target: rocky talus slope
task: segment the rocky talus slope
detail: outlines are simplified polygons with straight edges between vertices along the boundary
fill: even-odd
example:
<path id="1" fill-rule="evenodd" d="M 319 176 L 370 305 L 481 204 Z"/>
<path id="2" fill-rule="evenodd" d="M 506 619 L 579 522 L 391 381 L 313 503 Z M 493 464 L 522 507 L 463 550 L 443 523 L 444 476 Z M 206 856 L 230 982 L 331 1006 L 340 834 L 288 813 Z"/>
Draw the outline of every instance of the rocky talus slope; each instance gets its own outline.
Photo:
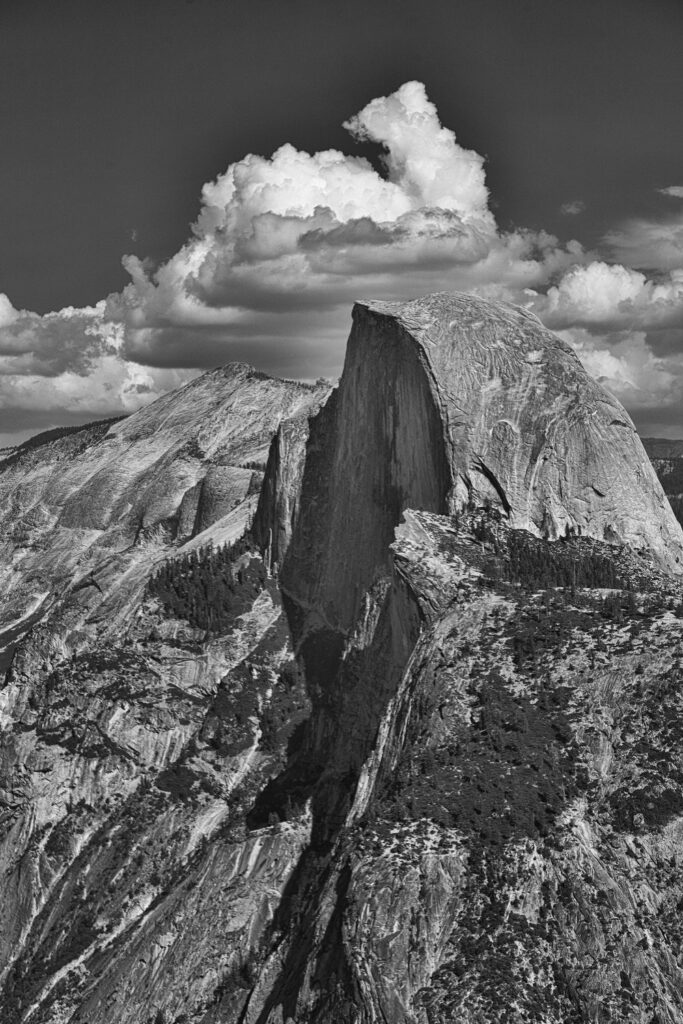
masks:
<path id="1" fill-rule="evenodd" d="M 240 367 L 231 408 L 215 415 L 230 436 L 245 417 L 231 414 L 248 387 L 252 410 L 263 387 L 282 404 L 259 430 L 261 451 L 208 459 L 169 503 L 163 483 L 140 516 L 149 471 L 143 468 L 119 505 L 120 485 L 97 485 L 116 515 L 71 525 L 79 503 L 65 497 L 55 519 L 55 562 L 44 561 L 43 593 L 19 565 L 15 585 L 25 617 L 8 630 L 0 774 L 3 840 L 3 1022 L 41 1024 L 561 1024 L 568 1022 L 683 1023 L 683 842 L 683 535 L 625 410 L 586 375 L 570 350 L 523 310 L 462 295 L 435 295 L 408 304 L 357 304 L 341 385 L 333 391 L 259 380 Z M 230 550 L 229 593 L 217 632 L 197 625 L 212 591 L 212 556 L 186 557 L 206 537 L 234 542 L 249 521 L 247 535 Z M 218 466 L 245 470 L 266 457 L 265 474 L 240 493 L 254 516 L 226 509 L 238 484 Z M 81 556 L 68 556 L 68 531 L 93 530 Z M 113 550 L 101 564 L 93 554 L 109 531 Z M 170 605 L 151 576 L 182 591 Z M 203 580 L 204 596 L 182 592 L 190 577 Z M 150 408 L 148 444 L 165 421 Z M 104 440 L 69 458 L 75 468 Z M 130 474 L 123 450 L 111 471 Z M 12 463 L 13 485 L 21 494 L 21 465 Z"/>

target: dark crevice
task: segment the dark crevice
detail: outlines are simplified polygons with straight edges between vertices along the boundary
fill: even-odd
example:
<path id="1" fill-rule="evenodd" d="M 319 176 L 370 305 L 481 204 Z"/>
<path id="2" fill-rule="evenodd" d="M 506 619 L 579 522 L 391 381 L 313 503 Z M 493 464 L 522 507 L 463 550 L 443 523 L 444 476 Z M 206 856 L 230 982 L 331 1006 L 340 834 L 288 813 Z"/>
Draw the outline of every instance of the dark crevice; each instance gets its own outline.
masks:
<path id="1" fill-rule="evenodd" d="M 493 487 L 498 495 L 505 513 L 509 517 L 512 510 L 511 506 L 508 500 L 504 489 L 493 472 L 479 459 L 475 464 L 475 468 L 486 478 Z"/>

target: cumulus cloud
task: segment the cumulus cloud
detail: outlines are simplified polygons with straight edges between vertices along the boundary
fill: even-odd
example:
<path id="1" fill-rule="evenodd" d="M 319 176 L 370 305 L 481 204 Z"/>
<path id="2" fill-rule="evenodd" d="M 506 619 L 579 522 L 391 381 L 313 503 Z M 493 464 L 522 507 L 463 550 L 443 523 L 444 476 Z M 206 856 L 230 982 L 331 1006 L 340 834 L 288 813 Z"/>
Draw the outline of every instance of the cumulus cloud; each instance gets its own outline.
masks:
<path id="1" fill-rule="evenodd" d="M 585 210 L 586 206 L 585 201 L 578 199 L 562 204 L 560 208 L 562 214 L 569 216 L 575 216 L 581 213 Z"/>
<path id="2" fill-rule="evenodd" d="M 96 419 L 133 412 L 187 381 L 194 374 L 176 370 L 149 369 L 126 361 L 116 355 L 110 354 L 100 358 L 87 376 L 68 370 L 57 376 L 49 377 L 27 373 L 4 374 L 0 376 L 0 432 L 8 444 L 10 435 L 56 425 L 87 422 Z"/>
<path id="3" fill-rule="evenodd" d="M 683 270 L 674 270 L 653 280 L 634 268 L 597 260 L 584 265 L 572 267 L 543 294 L 528 289 L 526 305 L 574 347 L 585 367 L 623 402 L 639 426 L 653 434 L 666 419 L 666 409 L 678 410 L 673 414 L 683 428 Z"/>
<path id="4" fill-rule="evenodd" d="M 604 241 L 613 259 L 633 267 L 650 271 L 667 271 L 683 267 L 683 208 L 668 218 L 658 220 L 642 218 L 634 218 L 606 233 Z"/>
<path id="5" fill-rule="evenodd" d="M 612 258 L 633 267 L 650 271 L 668 271 L 683 268 L 683 206 L 674 211 L 656 218 L 631 218 L 606 233 L 604 241 Z M 683 186 L 669 186 L 656 190 L 662 195 L 676 200 L 683 199 Z"/>
<path id="6" fill-rule="evenodd" d="M 408 82 L 390 96 L 375 99 L 344 124 L 356 141 L 377 143 L 384 149 L 384 174 L 380 174 L 367 159 L 333 150 L 308 155 L 285 144 L 268 159 L 250 154 L 203 188 L 202 206 L 189 241 L 169 262 L 152 272 L 133 256 L 124 259 L 132 283 L 107 303 L 107 315 L 125 326 L 125 355 L 150 364 L 167 365 L 170 351 L 176 353 L 181 332 L 191 332 L 193 358 L 205 364 L 214 359 L 219 338 L 224 340 L 226 353 L 249 340 L 252 361 L 283 364 L 283 348 L 300 355 L 311 351 L 304 339 L 314 338 L 321 329 L 321 313 L 333 331 L 323 367 L 298 363 L 298 374 L 314 376 L 341 364 L 351 301 L 365 297 L 400 298 L 446 288 L 515 295 L 524 288 L 542 287 L 550 277 L 586 258 L 578 242 L 562 247 L 550 234 L 520 230 L 502 235 L 489 208 L 483 157 L 461 146 L 450 129 L 443 127 L 422 83 Z"/>
<path id="7" fill-rule="evenodd" d="M 436 280 L 443 284 L 444 264 L 474 265 L 486 258 L 496 240 L 496 225 L 489 210 L 482 156 L 459 146 L 452 131 L 442 127 L 422 84 L 410 81 L 389 97 L 375 99 L 345 124 L 356 140 L 373 142 L 385 147 L 385 176 L 378 173 L 367 159 L 331 150 L 310 155 L 285 144 L 268 159 L 250 154 L 203 188 L 201 209 L 188 243 L 162 267 L 151 273 L 133 256 L 124 259 L 132 284 L 108 303 L 107 314 L 126 326 L 126 354 L 138 360 L 165 363 L 170 330 L 193 329 L 195 353 L 213 352 L 217 331 L 229 342 L 251 336 L 254 357 L 271 358 L 280 344 L 292 344 L 292 327 L 301 332 L 301 312 L 333 311 L 370 292 L 400 294 L 408 287 L 406 277 L 417 274 L 428 287 Z"/>
<path id="8" fill-rule="evenodd" d="M 76 308 L 70 307 L 42 316 L 29 311 L 15 309 L 7 296 L 0 292 L 0 374 L 25 373 L 52 378 L 66 371 L 87 376 L 98 356 L 111 347 L 111 338 L 115 330 L 113 325 L 103 326 L 104 302 L 97 307 Z"/>
<path id="9" fill-rule="evenodd" d="M 147 368 L 122 358 L 121 351 L 124 339 L 123 327 L 104 318 L 104 300 L 95 306 L 76 309 L 70 307 L 42 316 L 29 311 L 15 309 L 8 297 L 0 292 L 0 432 L 10 435 L 31 426 L 38 428 L 58 422 L 82 422 L 90 419 L 134 411 L 187 380 L 191 373 Z"/>
<path id="10" fill-rule="evenodd" d="M 572 345 L 588 371 L 612 391 L 633 411 L 651 405 L 654 396 L 660 401 L 666 400 L 676 386 L 681 374 L 683 359 L 669 361 L 654 354 L 642 332 L 617 332 L 606 337 L 597 337 L 579 327 L 558 332 L 561 337 Z"/>
<path id="11" fill-rule="evenodd" d="M 269 158 L 248 154 L 203 187 L 198 215 L 185 246 L 158 268 L 130 254 L 122 259 L 131 283 L 90 309 L 65 309 L 44 317 L 14 309 L 8 298 L 0 295 L 0 401 L 10 401 L 2 385 L 14 381 L 16 402 L 86 410 L 107 414 L 137 406 L 201 368 L 241 358 L 280 375 L 306 377 L 335 374 L 341 367 L 352 301 L 358 297 L 407 298 L 435 290 L 466 290 L 525 304 L 573 344 L 585 364 L 633 408 L 666 407 L 679 400 L 683 369 L 676 360 L 683 323 L 683 214 L 652 221 L 632 220 L 611 231 L 600 253 L 588 253 L 576 239 L 563 245 L 551 234 L 522 228 L 501 232 L 490 209 L 483 156 L 462 146 L 451 129 L 444 127 L 421 82 L 408 82 L 391 95 L 374 99 L 344 124 L 357 144 L 371 143 L 383 149 L 383 168 L 379 172 L 366 157 L 330 150 L 309 154 L 285 143 Z M 573 217 L 585 208 L 578 198 L 564 204 L 561 212 Z M 679 198 L 683 187 L 661 189 L 670 198 Z"/>
<path id="12" fill-rule="evenodd" d="M 681 433 L 681 409 L 683 405 L 683 349 L 671 350 L 660 355 L 654 349 L 647 334 L 640 331 L 627 331 L 596 335 L 579 326 L 558 331 L 559 336 L 572 345 L 588 371 L 615 395 L 626 406 L 643 436 L 675 436 Z"/>
<path id="13" fill-rule="evenodd" d="M 549 326 L 556 329 L 576 325 L 584 326 L 597 332 L 631 329 L 664 329 L 683 324 L 683 270 L 675 270 L 656 281 L 650 280 L 642 273 L 629 267 L 596 260 L 586 265 L 573 267 L 566 272 L 557 285 L 552 286 L 542 295 L 531 294 L 531 301 L 527 303 Z"/>

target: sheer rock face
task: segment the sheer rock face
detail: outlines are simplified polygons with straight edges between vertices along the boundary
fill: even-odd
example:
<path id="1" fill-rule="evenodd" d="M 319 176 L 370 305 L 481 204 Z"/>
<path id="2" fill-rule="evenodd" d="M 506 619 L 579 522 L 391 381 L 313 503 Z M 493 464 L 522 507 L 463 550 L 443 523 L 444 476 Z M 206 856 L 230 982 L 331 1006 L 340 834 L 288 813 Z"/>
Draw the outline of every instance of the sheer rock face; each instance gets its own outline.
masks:
<path id="1" fill-rule="evenodd" d="M 659 720 L 642 728 L 665 735 L 670 769 L 649 789 L 652 763 L 624 723 L 656 714 L 656 698 L 641 712 L 639 673 L 650 672 L 677 693 L 681 627 L 665 610 L 679 600 L 679 582 L 661 583 L 653 566 L 679 573 L 683 537 L 626 412 L 586 374 L 570 349 L 522 310 L 465 296 L 436 295 L 412 303 L 357 305 L 341 384 L 310 424 L 299 506 L 281 577 L 292 632 L 314 702 L 302 756 L 282 775 L 282 791 L 299 786 L 307 765 L 312 788 L 312 855 L 303 859 L 291 886 L 284 940 L 260 967 L 263 979 L 250 994 L 246 1020 L 263 1024 L 351 1024 L 383 1021 L 428 1024 L 590 1020 L 601 1004 L 618 1020 L 625 988 L 634 998 L 624 1020 L 647 1022 L 656 1004 L 661 1021 L 681 1021 L 680 966 L 670 961 L 677 929 L 661 934 L 661 958 L 646 948 L 651 906 L 668 907 L 680 898 L 674 867 L 652 892 L 647 859 L 662 863 L 681 824 L 680 744 Z M 650 598 L 619 596 L 621 623 L 647 621 L 647 638 L 607 640 L 598 581 L 592 580 L 582 597 L 554 598 L 563 578 L 548 571 L 543 601 L 504 581 L 508 555 L 466 528 L 460 537 L 449 516 L 465 506 L 495 506 L 507 531 L 529 530 L 548 557 L 546 540 L 582 534 L 557 550 L 613 562 L 616 574 L 635 581 L 648 565 Z M 605 540 L 641 549 L 643 558 L 621 557 Z M 633 875 L 630 860 L 634 841 L 644 857 Z M 643 887 L 630 905 L 629 878 Z"/>
<path id="2" fill-rule="evenodd" d="M 438 294 L 410 302 L 356 304 L 344 371 L 333 411 L 326 408 L 313 428 L 314 450 L 309 457 L 302 524 L 293 545 L 284 581 L 287 589 L 307 607 L 315 606 L 332 627 L 348 631 L 358 612 L 358 598 L 385 557 L 392 532 L 406 506 L 442 513 L 469 504 L 491 503 L 501 508 L 511 525 L 553 540 L 570 532 L 649 549 L 663 566 L 679 572 L 683 561 L 683 537 L 631 421 L 622 406 L 586 373 L 573 351 L 523 309 L 466 295 Z"/>
<path id="3" fill-rule="evenodd" d="M 280 565 L 287 551 L 300 508 L 302 482 L 309 436 L 310 420 L 314 410 L 306 409 L 305 413 L 290 418 L 281 424 L 271 444 L 265 476 L 252 526 L 252 535 L 264 552 L 269 566 L 276 568 Z M 328 402 L 334 403 L 334 396 L 330 396 Z"/>

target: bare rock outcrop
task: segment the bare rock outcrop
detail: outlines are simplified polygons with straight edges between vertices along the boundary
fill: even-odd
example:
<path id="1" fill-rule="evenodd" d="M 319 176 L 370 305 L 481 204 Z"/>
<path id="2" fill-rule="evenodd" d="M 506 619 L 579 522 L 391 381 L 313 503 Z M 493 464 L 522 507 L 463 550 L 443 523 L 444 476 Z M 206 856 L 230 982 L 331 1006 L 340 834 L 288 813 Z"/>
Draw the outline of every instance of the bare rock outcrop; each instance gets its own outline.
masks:
<path id="1" fill-rule="evenodd" d="M 681 636 L 680 565 L 683 536 L 626 412 L 585 373 L 573 352 L 524 311 L 466 296 L 436 295 L 410 304 L 357 304 L 341 385 L 310 423 L 299 505 L 280 580 L 292 633 L 314 703 L 302 745 L 275 786 L 268 786 L 266 806 L 277 807 L 290 791 L 310 793 L 313 816 L 310 853 L 303 857 L 280 922 L 285 938 L 263 961 L 243 1019 L 261 1024 L 371 1024 L 388 1020 L 403 1024 L 589 1021 L 604 1005 L 607 1019 L 681 1021 L 676 926 L 648 939 L 660 908 L 674 905 L 681 895 L 670 845 L 683 820 L 680 731 L 657 716 L 655 692 L 677 704 Z M 667 746 L 668 769 L 652 773 L 660 752 L 640 746 L 647 730 Z"/>
<path id="2" fill-rule="evenodd" d="M 155 556 L 163 559 L 167 551 L 201 533 L 203 541 L 234 539 L 242 533 L 257 504 L 260 479 L 257 470 L 265 465 L 271 441 L 282 421 L 316 407 L 329 389 L 271 378 L 237 362 L 209 372 L 122 421 L 72 434 L 38 447 L 20 448 L 0 466 L 0 588 L 4 599 L 0 614 L 0 644 L 3 632 L 64 588 L 97 576 L 98 585 L 103 591 L 135 564 L 142 563 L 142 576 L 147 575 Z"/>
<path id="3" fill-rule="evenodd" d="M 298 521 L 311 420 L 318 411 L 318 407 L 309 407 L 300 415 L 291 417 L 282 423 L 272 441 L 262 487 L 252 525 L 252 534 L 266 556 L 269 566 L 274 567 L 281 565 L 287 552 L 294 528 Z M 333 393 L 325 396 L 325 407 L 334 407 L 335 397 Z"/>
<path id="4" fill-rule="evenodd" d="M 359 611 L 359 600 L 385 556 L 395 528 L 406 506 L 450 514 L 467 504 L 498 506 L 511 526 L 551 539 L 574 533 L 647 549 L 666 568 L 679 572 L 683 565 L 683 536 L 630 419 L 622 405 L 587 374 L 572 349 L 521 308 L 468 295 L 442 293 L 404 303 L 359 303 L 355 305 L 344 370 L 333 409 L 327 406 L 314 424 L 304 483 L 303 515 L 282 579 L 289 594 L 343 632 L 350 629 Z"/>
<path id="5" fill-rule="evenodd" d="M 0 1018 L 10 1024 L 560 1024 L 682 1024 L 683 786 L 683 537 L 623 408 L 586 375 L 572 352 L 523 310 L 462 295 L 435 295 L 407 304 L 357 304 L 343 378 L 338 389 L 270 380 L 240 365 L 213 372 L 126 421 L 12 456 L 0 470 L 0 577 L 7 589 L 0 710 L 0 919 Z M 172 604 L 147 582 L 165 564 L 165 587 L 183 580 Z M 227 552 L 203 547 L 239 539 L 251 521 L 250 533 Z"/>
<path id="6" fill-rule="evenodd" d="M 30 442 L 0 463 L 0 670 L 0 870 L 5 880 L 0 897 L 0 1018 L 13 1024 L 27 1017 L 53 1022 L 71 1019 L 85 1000 L 85 1020 L 123 1019 L 124 1010 L 107 986 L 121 987 L 116 955 L 131 956 L 136 967 L 123 1001 L 128 1020 L 138 1023 L 183 1000 L 210 1002 L 230 974 L 240 975 L 244 934 L 254 936 L 271 921 L 271 907 L 288 878 L 287 857 L 294 858 L 308 831 L 304 819 L 264 838 L 274 862 L 264 867 L 257 836 L 242 844 L 244 807 L 280 765 L 289 735 L 309 705 L 300 679 L 279 677 L 292 655 L 278 591 L 255 554 L 242 556 L 230 571 L 239 597 L 233 610 L 222 608 L 221 629 L 196 628 L 149 596 L 148 582 L 158 567 L 199 547 L 240 538 L 254 512 L 270 443 L 284 420 L 316 410 L 328 388 L 275 380 L 238 363 L 209 373 L 129 418 Z M 181 927 L 192 950 L 179 953 L 177 906 L 186 902 L 188 884 L 198 904 L 213 907 L 214 914 L 194 922 L 201 941 Z M 84 962 L 98 959 L 91 1011 Z M 216 832 L 224 834 L 217 862 L 207 843 Z M 235 865 L 234 885 L 227 886 L 221 863 Z M 225 939 L 223 914 L 233 924 L 234 942 Z M 249 562 L 256 586 L 241 579 Z M 184 973 L 171 963 L 176 954 L 185 963 Z M 245 871 L 249 876 L 252 894 L 245 898 Z"/>

